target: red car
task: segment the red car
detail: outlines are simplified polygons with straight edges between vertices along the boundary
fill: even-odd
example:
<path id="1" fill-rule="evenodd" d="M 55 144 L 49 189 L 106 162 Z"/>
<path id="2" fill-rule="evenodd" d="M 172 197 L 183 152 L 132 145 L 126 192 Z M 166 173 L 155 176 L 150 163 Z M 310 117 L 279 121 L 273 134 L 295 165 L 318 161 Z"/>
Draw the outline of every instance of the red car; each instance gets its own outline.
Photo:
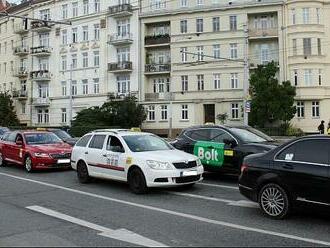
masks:
<path id="1" fill-rule="evenodd" d="M 70 162 L 72 147 L 65 143 L 54 134 L 50 132 L 40 131 L 14 131 L 5 134 L 0 142 L 0 166 L 3 166 L 7 163 L 12 163 L 24 166 L 27 172 L 37 169 L 62 168 L 70 168 Z"/>

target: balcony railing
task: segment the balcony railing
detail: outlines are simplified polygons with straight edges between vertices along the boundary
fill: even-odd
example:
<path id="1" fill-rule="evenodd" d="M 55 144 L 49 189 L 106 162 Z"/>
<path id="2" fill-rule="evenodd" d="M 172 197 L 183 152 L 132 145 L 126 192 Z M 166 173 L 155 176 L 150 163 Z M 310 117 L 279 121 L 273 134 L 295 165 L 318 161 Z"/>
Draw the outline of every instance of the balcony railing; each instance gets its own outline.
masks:
<path id="1" fill-rule="evenodd" d="M 170 43 L 170 35 L 168 34 L 165 34 L 163 35 L 146 36 L 145 39 L 145 45 L 153 45 L 166 44 Z"/>
<path id="2" fill-rule="evenodd" d="M 30 78 L 33 80 L 40 81 L 47 81 L 51 79 L 51 73 L 47 70 L 40 70 L 36 71 L 32 71 L 30 74 Z"/>
<path id="3" fill-rule="evenodd" d="M 137 99 L 138 95 L 138 92 L 136 91 L 128 91 L 126 92 L 109 92 L 108 95 L 108 99 L 114 100 L 115 99 L 122 99 L 126 97 L 136 97 Z"/>
<path id="4" fill-rule="evenodd" d="M 46 98 L 41 97 L 37 98 L 33 98 L 33 101 L 32 102 L 34 106 L 46 106 L 50 105 L 50 101 L 48 97 Z"/>
<path id="5" fill-rule="evenodd" d="M 145 65 L 145 73 L 166 73 L 170 72 L 171 68 L 171 66 L 168 62 L 168 64 L 149 64 Z"/>
<path id="6" fill-rule="evenodd" d="M 14 54 L 20 56 L 24 56 L 28 54 L 29 54 L 29 47 L 27 46 L 18 46 L 14 48 Z"/>
<path id="7" fill-rule="evenodd" d="M 19 34 L 24 34 L 28 32 L 30 30 L 22 23 L 17 23 L 16 25 L 15 23 L 14 29 L 14 33 Z"/>
<path id="8" fill-rule="evenodd" d="M 132 71 L 132 62 L 128 61 L 123 61 L 125 62 L 108 63 L 108 71 L 113 72 L 130 71 Z"/>
<path id="9" fill-rule="evenodd" d="M 14 76 L 21 78 L 22 77 L 28 77 L 29 73 L 28 75 L 28 71 L 26 67 L 18 67 L 14 72 Z"/>
<path id="10" fill-rule="evenodd" d="M 51 26 L 48 21 L 32 21 L 31 24 L 31 30 L 37 31 L 41 31 L 42 32 L 51 30 Z"/>
<path id="11" fill-rule="evenodd" d="M 131 15 L 133 11 L 133 8 L 131 4 L 122 4 L 118 5 L 109 7 L 109 15 L 112 16 L 122 16 Z"/>
<path id="12" fill-rule="evenodd" d="M 129 33 L 119 34 L 115 33 L 117 34 L 109 35 L 108 38 L 108 42 L 111 44 L 116 44 L 120 45 L 121 44 L 125 44 L 132 43 L 133 41 L 133 34 Z"/>
<path id="13" fill-rule="evenodd" d="M 251 28 L 253 29 L 249 29 L 249 38 L 264 38 L 277 37 L 278 35 L 278 28 L 271 28 L 263 29 L 259 29 Z"/>
<path id="14" fill-rule="evenodd" d="M 31 49 L 31 53 L 32 55 L 41 56 L 47 56 L 51 54 L 52 48 L 45 46 L 40 46 L 36 47 L 32 47 Z"/>
<path id="15" fill-rule="evenodd" d="M 13 93 L 13 98 L 24 99 L 26 99 L 28 96 L 28 94 L 26 90 L 14 90 Z"/>
<path id="16" fill-rule="evenodd" d="M 171 95 L 173 95 L 169 92 L 165 92 L 163 93 L 145 93 L 145 101 L 150 101 L 167 100 L 171 100 Z"/>

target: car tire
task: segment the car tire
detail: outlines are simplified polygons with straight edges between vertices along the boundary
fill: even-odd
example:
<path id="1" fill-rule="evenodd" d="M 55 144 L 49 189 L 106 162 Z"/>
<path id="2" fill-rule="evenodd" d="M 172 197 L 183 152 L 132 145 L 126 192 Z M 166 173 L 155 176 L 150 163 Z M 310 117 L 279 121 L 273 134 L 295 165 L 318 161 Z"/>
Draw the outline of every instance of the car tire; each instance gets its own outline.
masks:
<path id="1" fill-rule="evenodd" d="M 138 168 L 133 168 L 133 169 L 129 171 L 128 178 L 128 182 L 129 186 L 133 193 L 138 194 L 143 194 L 147 193 L 148 189 L 148 186 L 147 188 L 145 177 L 142 171 Z"/>
<path id="2" fill-rule="evenodd" d="M 5 167 L 6 165 L 6 161 L 4 159 L 2 154 L 0 154 L 0 167 Z"/>
<path id="3" fill-rule="evenodd" d="M 263 186 L 259 193 L 258 199 L 260 207 L 263 212 L 266 216 L 271 218 L 274 219 L 283 219 L 289 215 L 291 206 L 288 194 L 287 193 L 281 186 L 275 183 L 270 183 L 264 186 Z"/>
<path id="4" fill-rule="evenodd" d="M 88 169 L 85 163 L 83 162 L 79 162 L 77 168 L 77 176 L 80 183 L 85 184 L 89 183 L 91 181 L 91 177 L 89 175 Z"/>
<path id="5" fill-rule="evenodd" d="M 24 167 L 26 171 L 26 172 L 31 173 L 33 170 L 33 165 L 32 160 L 30 156 L 26 156 L 25 160 L 24 161 Z"/>

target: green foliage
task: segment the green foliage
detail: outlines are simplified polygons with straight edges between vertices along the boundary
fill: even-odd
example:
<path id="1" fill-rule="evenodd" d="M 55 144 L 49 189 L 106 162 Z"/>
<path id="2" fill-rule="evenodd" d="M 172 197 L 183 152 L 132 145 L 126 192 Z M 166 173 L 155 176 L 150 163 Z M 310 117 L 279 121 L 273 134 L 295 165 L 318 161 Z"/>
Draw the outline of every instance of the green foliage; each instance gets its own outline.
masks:
<path id="1" fill-rule="evenodd" d="M 93 107 L 80 111 L 72 122 L 72 126 L 70 131 L 73 135 L 80 136 L 85 133 L 89 131 L 94 129 L 105 128 L 124 128 L 139 127 L 146 118 L 146 113 L 142 105 L 138 104 L 135 97 L 127 97 L 122 100 L 111 100 L 105 103 L 100 107 Z"/>
<path id="2" fill-rule="evenodd" d="M 13 101 L 11 100 L 11 96 L 6 93 L 0 93 L 0 126 L 6 126 L 4 127 L 15 126 L 19 126 L 20 124 L 18 119 L 13 105 Z"/>
<path id="3" fill-rule="evenodd" d="M 221 124 L 225 124 L 226 121 L 228 117 L 228 114 L 226 113 L 222 113 L 217 115 L 217 119 L 219 120 Z"/>
<path id="4" fill-rule="evenodd" d="M 278 121 L 288 122 L 293 118 L 296 112 L 295 106 L 293 106 L 294 102 L 294 98 L 296 94 L 295 87 L 291 86 L 291 82 L 286 81 L 281 84 L 280 85 L 276 76 L 278 69 L 276 63 L 272 62 L 264 66 L 259 65 L 250 78 L 251 109 L 251 112 L 249 116 L 249 121 L 251 125 L 262 127 L 270 123 Z"/>

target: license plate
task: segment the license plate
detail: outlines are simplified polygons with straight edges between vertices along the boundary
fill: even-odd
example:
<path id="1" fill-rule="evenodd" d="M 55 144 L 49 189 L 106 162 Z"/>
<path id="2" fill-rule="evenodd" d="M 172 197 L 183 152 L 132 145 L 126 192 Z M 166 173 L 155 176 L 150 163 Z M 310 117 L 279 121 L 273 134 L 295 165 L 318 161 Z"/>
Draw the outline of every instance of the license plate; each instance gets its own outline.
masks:
<path id="1" fill-rule="evenodd" d="M 59 164 L 69 164 L 70 163 L 70 159 L 60 159 L 56 162 Z"/>
<path id="2" fill-rule="evenodd" d="M 181 176 L 197 176 L 198 175 L 197 171 L 183 171 L 182 173 L 181 171 Z"/>

